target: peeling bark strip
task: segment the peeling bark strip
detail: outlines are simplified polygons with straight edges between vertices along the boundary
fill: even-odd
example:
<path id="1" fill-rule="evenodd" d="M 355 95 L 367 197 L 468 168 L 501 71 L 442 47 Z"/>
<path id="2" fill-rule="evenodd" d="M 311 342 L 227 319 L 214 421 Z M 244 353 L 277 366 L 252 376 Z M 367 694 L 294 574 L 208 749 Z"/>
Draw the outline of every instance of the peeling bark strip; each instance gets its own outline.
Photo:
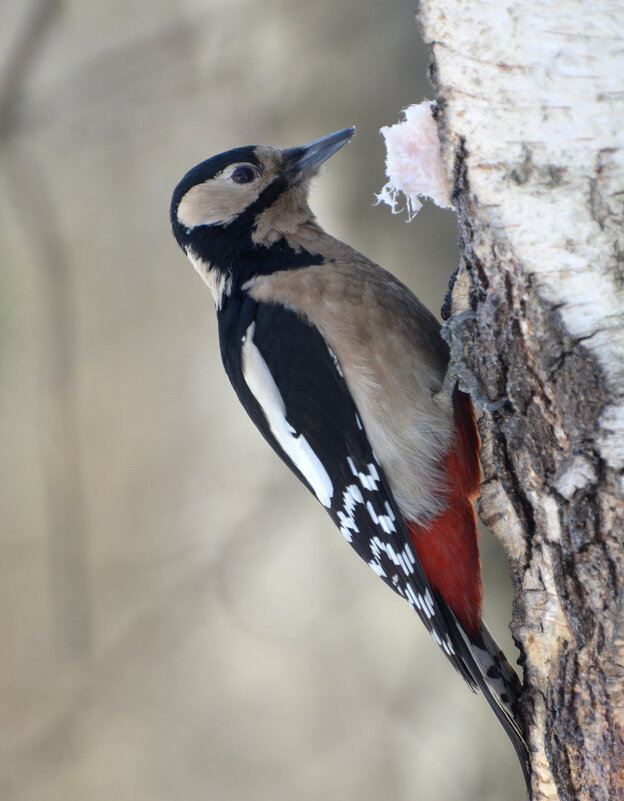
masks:
<path id="1" fill-rule="evenodd" d="M 439 133 L 448 176 L 453 180 L 453 200 L 459 216 L 462 259 L 446 310 L 454 315 L 469 308 L 477 312 L 446 323 L 455 367 L 464 387 L 478 397 L 509 399 L 500 410 L 481 416 L 484 475 L 481 517 L 506 545 L 517 595 L 512 629 L 524 656 L 527 688 L 523 713 L 533 752 L 533 799 L 613 801 L 624 797 L 624 143 L 621 132 L 624 115 L 624 15 L 619 1 L 484 4 L 478 0 L 422 0 L 420 14 L 425 38 L 432 45 L 432 77 L 437 93 Z"/>

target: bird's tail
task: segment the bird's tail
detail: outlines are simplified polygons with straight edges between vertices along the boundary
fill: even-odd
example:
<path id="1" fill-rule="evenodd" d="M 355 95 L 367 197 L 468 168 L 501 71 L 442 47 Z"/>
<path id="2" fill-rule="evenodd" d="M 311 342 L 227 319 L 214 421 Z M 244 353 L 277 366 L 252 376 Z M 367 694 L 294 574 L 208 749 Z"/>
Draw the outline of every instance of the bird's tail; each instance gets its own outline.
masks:
<path id="1" fill-rule="evenodd" d="M 468 684 L 473 689 L 479 688 L 507 734 L 515 750 L 521 766 L 530 799 L 531 793 L 529 759 L 529 749 L 518 721 L 518 703 L 522 690 L 522 685 L 515 671 L 494 639 L 485 624 L 481 621 L 479 633 L 468 634 L 447 604 L 441 602 L 441 610 L 466 672 L 469 676 Z"/>
<path id="2" fill-rule="evenodd" d="M 484 623 L 481 623 L 481 630 L 479 635 L 468 635 L 458 626 L 474 659 L 474 665 L 470 665 L 473 678 L 507 734 L 518 756 L 530 797 L 531 793 L 528 746 L 517 721 L 518 707 L 518 700 L 522 691 L 522 686 L 516 673 Z"/>

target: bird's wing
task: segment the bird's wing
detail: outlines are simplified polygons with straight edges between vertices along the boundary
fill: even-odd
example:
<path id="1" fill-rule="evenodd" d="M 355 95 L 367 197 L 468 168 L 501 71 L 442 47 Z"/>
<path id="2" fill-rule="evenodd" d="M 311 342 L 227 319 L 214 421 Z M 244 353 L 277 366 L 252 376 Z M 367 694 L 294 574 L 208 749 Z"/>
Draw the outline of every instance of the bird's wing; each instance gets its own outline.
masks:
<path id="1" fill-rule="evenodd" d="M 324 506 L 347 541 L 380 577 L 396 592 L 406 598 L 455 667 L 474 690 L 476 683 L 469 666 L 475 660 L 466 652 L 468 647 L 444 601 L 429 585 L 383 471 L 374 454 L 337 360 L 316 328 L 280 304 L 258 303 L 245 297 L 230 315 L 225 309 L 220 321 L 222 354 L 227 373 L 245 409 L 267 441 Z"/>

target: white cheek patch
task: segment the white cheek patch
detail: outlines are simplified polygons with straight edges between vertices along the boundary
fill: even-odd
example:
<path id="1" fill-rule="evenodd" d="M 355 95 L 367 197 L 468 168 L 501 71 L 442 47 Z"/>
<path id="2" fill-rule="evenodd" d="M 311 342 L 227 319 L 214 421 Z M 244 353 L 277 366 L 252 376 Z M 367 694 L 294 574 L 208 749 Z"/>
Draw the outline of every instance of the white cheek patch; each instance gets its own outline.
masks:
<path id="1" fill-rule="evenodd" d="M 272 433 L 282 449 L 306 479 L 322 505 L 329 509 L 333 493 L 333 484 L 324 466 L 303 435 L 299 435 L 287 421 L 284 402 L 267 364 L 253 340 L 255 323 L 251 323 L 246 332 L 242 348 L 242 366 L 244 379 L 263 411 Z"/>
<path id="2" fill-rule="evenodd" d="M 238 165 L 231 165 L 212 178 L 189 189 L 180 201 L 177 210 L 177 217 L 180 224 L 187 228 L 191 229 L 201 225 L 208 225 L 217 224 L 226 225 L 230 223 L 248 206 L 257 198 L 260 190 L 257 182 L 246 184 L 236 184 L 231 181 L 232 172 Z"/>

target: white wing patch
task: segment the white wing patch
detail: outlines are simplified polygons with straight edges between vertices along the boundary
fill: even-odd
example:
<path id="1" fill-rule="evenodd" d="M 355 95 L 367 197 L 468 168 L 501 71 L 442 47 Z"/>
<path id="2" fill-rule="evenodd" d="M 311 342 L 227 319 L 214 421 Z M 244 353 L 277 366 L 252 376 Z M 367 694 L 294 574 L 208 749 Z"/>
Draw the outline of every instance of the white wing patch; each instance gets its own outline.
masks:
<path id="1" fill-rule="evenodd" d="M 347 542 L 352 543 L 353 533 L 359 533 L 359 529 L 355 521 L 354 511 L 358 503 L 363 505 L 364 501 L 360 488 L 357 485 L 353 484 L 347 487 L 343 494 L 343 509 L 337 512 L 340 530 Z"/>
<path id="2" fill-rule="evenodd" d="M 253 340 L 255 321 L 247 329 L 242 348 L 242 366 L 244 379 L 263 411 L 272 433 L 282 449 L 292 461 L 309 483 L 318 499 L 326 509 L 330 507 L 333 494 L 333 484 L 324 466 L 303 435 L 297 433 L 287 420 L 284 401 L 267 364 Z"/>
<path id="3" fill-rule="evenodd" d="M 414 571 L 415 558 L 410 547 L 407 543 L 402 551 L 397 552 L 390 543 L 383 542 L 379 537 L 376 536 L 371 539 L 370 544 L 371 551 L 373 555 L 373 559 L 369 562 L 369 566 L 380 576 L 385 576 L 386 574 L 381 564 L 380 556 L 384 551 L 394 565 L 400 567 L 406 577 L 412 574 Z M 427 605 L 421 597 L 423 611 Z M 385 516 L 378 516 L 380 522 Z M 382 528 L 386 527 L 382 522 Z M 384 519 L 389 521 L 389 517 Z M 420 606 L 417 602 L 415 605 Z"/>
<path id="4" fill-rule="evenodd" d="M 361 483 L 364 488 L 371 491 L 377 491 L 377 482 L 379 482 L 380 478 L 375 465 L 371 463 L 368 464 L 368 474 L 359 472 L 356 468 L 351 457 L 347 457 L 348 464 L 352 473 Z"/>

